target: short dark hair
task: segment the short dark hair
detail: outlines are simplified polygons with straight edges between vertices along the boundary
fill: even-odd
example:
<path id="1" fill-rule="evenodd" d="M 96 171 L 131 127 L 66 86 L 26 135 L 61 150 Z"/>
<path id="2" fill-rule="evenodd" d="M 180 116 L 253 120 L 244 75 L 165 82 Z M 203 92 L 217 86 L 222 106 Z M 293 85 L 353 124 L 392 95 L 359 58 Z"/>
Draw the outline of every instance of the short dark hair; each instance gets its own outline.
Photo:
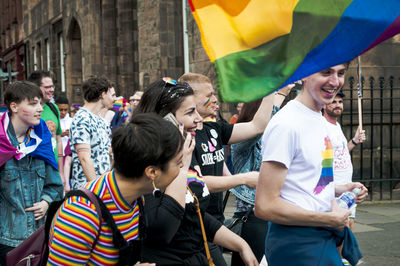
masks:
<path id="1" fill-rule="evenodd" d="M 56 104 L 68 104 L 69 106 L 69 102 L 67 98 L 68 97 L 63 96 L 59 96 L 55 101 Z"/>
<path id="2" fill-rule="evenodd" d="M 27 81 L 16 81 L 7 87 L 4 94 L 4 102 L 6 105 L 9 111 L 11 111 L 10 106 L 11 103 L 14 102 L 18 104 L 22 102 L 22 101 L 26 99 L 31 100 L 37 97 L 41 100 L 43 99 L 43 94 L 39 87 L 35 84 L 31 82 Z"/>
<path id="3" fill-rule="evenodd" d="M 176 84 L 171 84 L 161 79 L 149 85 L 149 86 L 144 92 L 142 96 L 138 106 L 135 111 L 135 113 L 155 113 L 163 117 L 167 114 L 171 113 L 175 115 L 177 109 L 179 108 L 185 97 L 189 96 L 194 94 L 193 90 L 188 83 L 184 82 L 176 82 Z"/>
<path id="4" fill-rule="evenodd" d="M 106 78 L 100 77 L 92 77 L 82 83 L 82 88 L 84 99 L 88 102 L 96 102 L 100 99 L 101 95 L 104 91 L 106 94 L 108 90 L 112 87 L 110 83 Z"/>
<path id="5" fill-rule="evenodd" d="M 114 156 L 114 169 L 126 177 L 139 177 L 143 175 L 145 168 L 152 165 L 158 167 L 163 171 L 167 170 L 168 163 L 179 153 L 183 146 L 183 137 L 177 128 L 171 123 L 154 114 L 149 113 L 147 114 L 138 114 L 133 116 L 129 124 L 118 127 L 112 134 L 112 148 Z"/>
<path id="6" fill-rule="evenodd" d="M 53 73 L 49 71 L 37 70 L 33 72 L 29 75 L 28 81 L 35 83 L 35 84 L 40 87 L 41 85 L 42 79 L 47 77 L 52 78 L 53 78 Z"/>

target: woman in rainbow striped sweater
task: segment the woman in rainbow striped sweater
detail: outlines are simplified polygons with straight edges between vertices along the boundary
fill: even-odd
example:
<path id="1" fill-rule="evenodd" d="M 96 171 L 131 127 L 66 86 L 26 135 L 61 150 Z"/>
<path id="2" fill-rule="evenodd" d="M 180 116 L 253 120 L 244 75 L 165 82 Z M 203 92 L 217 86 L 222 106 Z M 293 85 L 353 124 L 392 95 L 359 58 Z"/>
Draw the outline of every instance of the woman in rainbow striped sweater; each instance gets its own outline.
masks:
<path id="1" fill-rule="evenodd" d="M 155 115 L 149 114 L 134 115 L 130 123 L 115 130 L 112 136 L 112 147 L 114 155 L 114 169 L 89 183 L 85 186 L 99 197 L 105 204 L 123 237 L 128 243 L 139 238 L 139 219 L 140 213 L 139 209 L 140 199 L 143 194 L 159 194 L 158 188 L 162 190 L 176 178 L 182 166 L 182 150 L 188 150 L 188 145 L 184 145 L 182 136 L 176 127 Z M 108 227 L 103 218 L 100 222 L 93 203 L 82 197 L 73 196 L 68 198 L 57 211 L 50 230 L 49 251 L 48 265 L 115 265 L 122 260 L 119 251 L 114 247 L 112 230 Z M 130 260 L 135 263 L 140 259 L 138 250 L 131 251 L 138 256 Z"/>

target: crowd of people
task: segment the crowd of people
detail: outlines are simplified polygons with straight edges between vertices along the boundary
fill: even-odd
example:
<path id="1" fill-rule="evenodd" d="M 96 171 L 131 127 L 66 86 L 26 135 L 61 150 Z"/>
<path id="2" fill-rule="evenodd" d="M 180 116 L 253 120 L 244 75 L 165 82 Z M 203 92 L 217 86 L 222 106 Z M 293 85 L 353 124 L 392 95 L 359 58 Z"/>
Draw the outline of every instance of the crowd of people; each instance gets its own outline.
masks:
<path id="1" fill-rule="evenodd" d="M 350 250 L 357 249 L 352 231 L 356 212 L 339 208 L 334 198 L 345 192 L 360 188 L 356 203 L 362 202 L 367 196 L 367 189 L 360 183 L 352 181 L 352 165 L 349 151 L 365 139 L 365 131 L 358 128 L 353 139 L 347 141 L 337 120 L 342 115 L 344 94 L 341 90 L 348 64 L 339 64 L 300 80 L 303 88 L 298 96 L 281 107 L 294 85 L 288 85 L 259 100 L 238 105 L 239 114 L 229 123 L 218 119 L 219 105 L 211 79 L 201 74 L 187 73 L 176 79 L 160 78 L 142 91 L 132 92 L 127 104 L 115 109 L 116 95 L 115 85 L 104 77 L 92 77 L 81 83 L 84 103 L 79 109 L 69 103 L 67 98 L 60 96 L 54 99 L 54 86 L 51 72 L 34 71 L 26 81 L 17 81 L 7 88 L 4 95 L 7 111 L 1 116 L 0 131 L 0 207 L 0 265 L 6 265 L 6 254 L 18 245 L 42 225 L 51 202 L 62 199 L 68 191 L 84 187 L 93 192 L 104 204 L 111 214 L 111 218 L 127 245 L 123 250 L 115 243 L 109 219 L 99 218 L 94 203 L 80 196 L 68 197 L 55 214 L 50 227 L 48 265 L 127 265 L 153 263 L 160 265 L 227 265 L 223 255 L 224 249 L 232 251 L 232 265 L 258 265 L 265 255 L 269 265 L 288 265 L 295 261 L 297 265 L 331 265 L 354 264 L 360 258 Z M 234 217 L 244 219 L 240 236 L 225 227 L 223 192 L 228 190 L 235 194 L 237 206 Z M 231 144 L 232 167 L 228 168 L 224 148 Z"/>

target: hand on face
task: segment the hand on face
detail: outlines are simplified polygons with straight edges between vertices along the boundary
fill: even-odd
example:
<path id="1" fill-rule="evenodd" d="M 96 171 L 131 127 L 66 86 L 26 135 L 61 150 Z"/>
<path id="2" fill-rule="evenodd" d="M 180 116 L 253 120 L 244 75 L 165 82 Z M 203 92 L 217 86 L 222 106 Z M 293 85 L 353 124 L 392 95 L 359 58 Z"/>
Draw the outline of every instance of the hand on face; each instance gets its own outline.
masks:
<path id="1" fill-rule="evenodd" d="M 185 168 L 189 168 L 190 164 L 191 164 L 192 154 L 195 147 L 195 138 L 190 134 L 186 134 L 186 136 L 183 148 L 183 157 L 182 161 L 184 169 Z"/>

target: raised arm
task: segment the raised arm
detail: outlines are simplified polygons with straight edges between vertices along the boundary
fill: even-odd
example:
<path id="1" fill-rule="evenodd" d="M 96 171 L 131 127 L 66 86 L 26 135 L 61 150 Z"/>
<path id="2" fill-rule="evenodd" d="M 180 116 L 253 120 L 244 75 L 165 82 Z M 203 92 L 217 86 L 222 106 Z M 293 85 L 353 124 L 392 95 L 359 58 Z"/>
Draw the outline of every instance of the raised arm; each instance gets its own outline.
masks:
<path id="1" fill-rule="evenodd" d="M 359 125 L 354 136 L 347 144 L 349 152 L 356 147 L 356 145 L 360 143 L 366 141 L 365 130 L 361 130 L 361 129 Z"/>
<path id="2" fill-rule="evenodd" d="M 188 170 L 191 162 L 192 155 L 195 145 L 195 140 L 189 133 L 185 140 L 183 150 L 183 155 L 182 160 L 183 166 L 180 170 L 179 175 L 166 187 L 165 193 L 173 198 L 184 208 L 185 206 L 186 190 Z"/>
<path id="3" fill-rule="evenodd" d="M 285 98 L 290 92 L 290 91 L 294 86 L 294 84 L 289 84 L 279 90 L 277 94 L 272 93 L 264 98 L 259 108 L 254 116 L 252 121 L 243 123 L 236 123 L 234 126 L 231 137 L 229 141 L 229 144 L 240 142 L 251 138 L 263 133 L 271 117 L 273 105 L 280 107 L 283 102 Z"/>
<path id="4" fill-rule="evenodd" d="M 229 144 L 240 142 L 249 139 L 258 135 L 262 133 L 269 122 L 272 110 L 273 102 L 275 96 L 273 93 L 265 97 L 264 97 L 259 108 L 253 118 L 250 122 L 238 123 L 234 124 L 232 134 L 229 140 Z"/>

